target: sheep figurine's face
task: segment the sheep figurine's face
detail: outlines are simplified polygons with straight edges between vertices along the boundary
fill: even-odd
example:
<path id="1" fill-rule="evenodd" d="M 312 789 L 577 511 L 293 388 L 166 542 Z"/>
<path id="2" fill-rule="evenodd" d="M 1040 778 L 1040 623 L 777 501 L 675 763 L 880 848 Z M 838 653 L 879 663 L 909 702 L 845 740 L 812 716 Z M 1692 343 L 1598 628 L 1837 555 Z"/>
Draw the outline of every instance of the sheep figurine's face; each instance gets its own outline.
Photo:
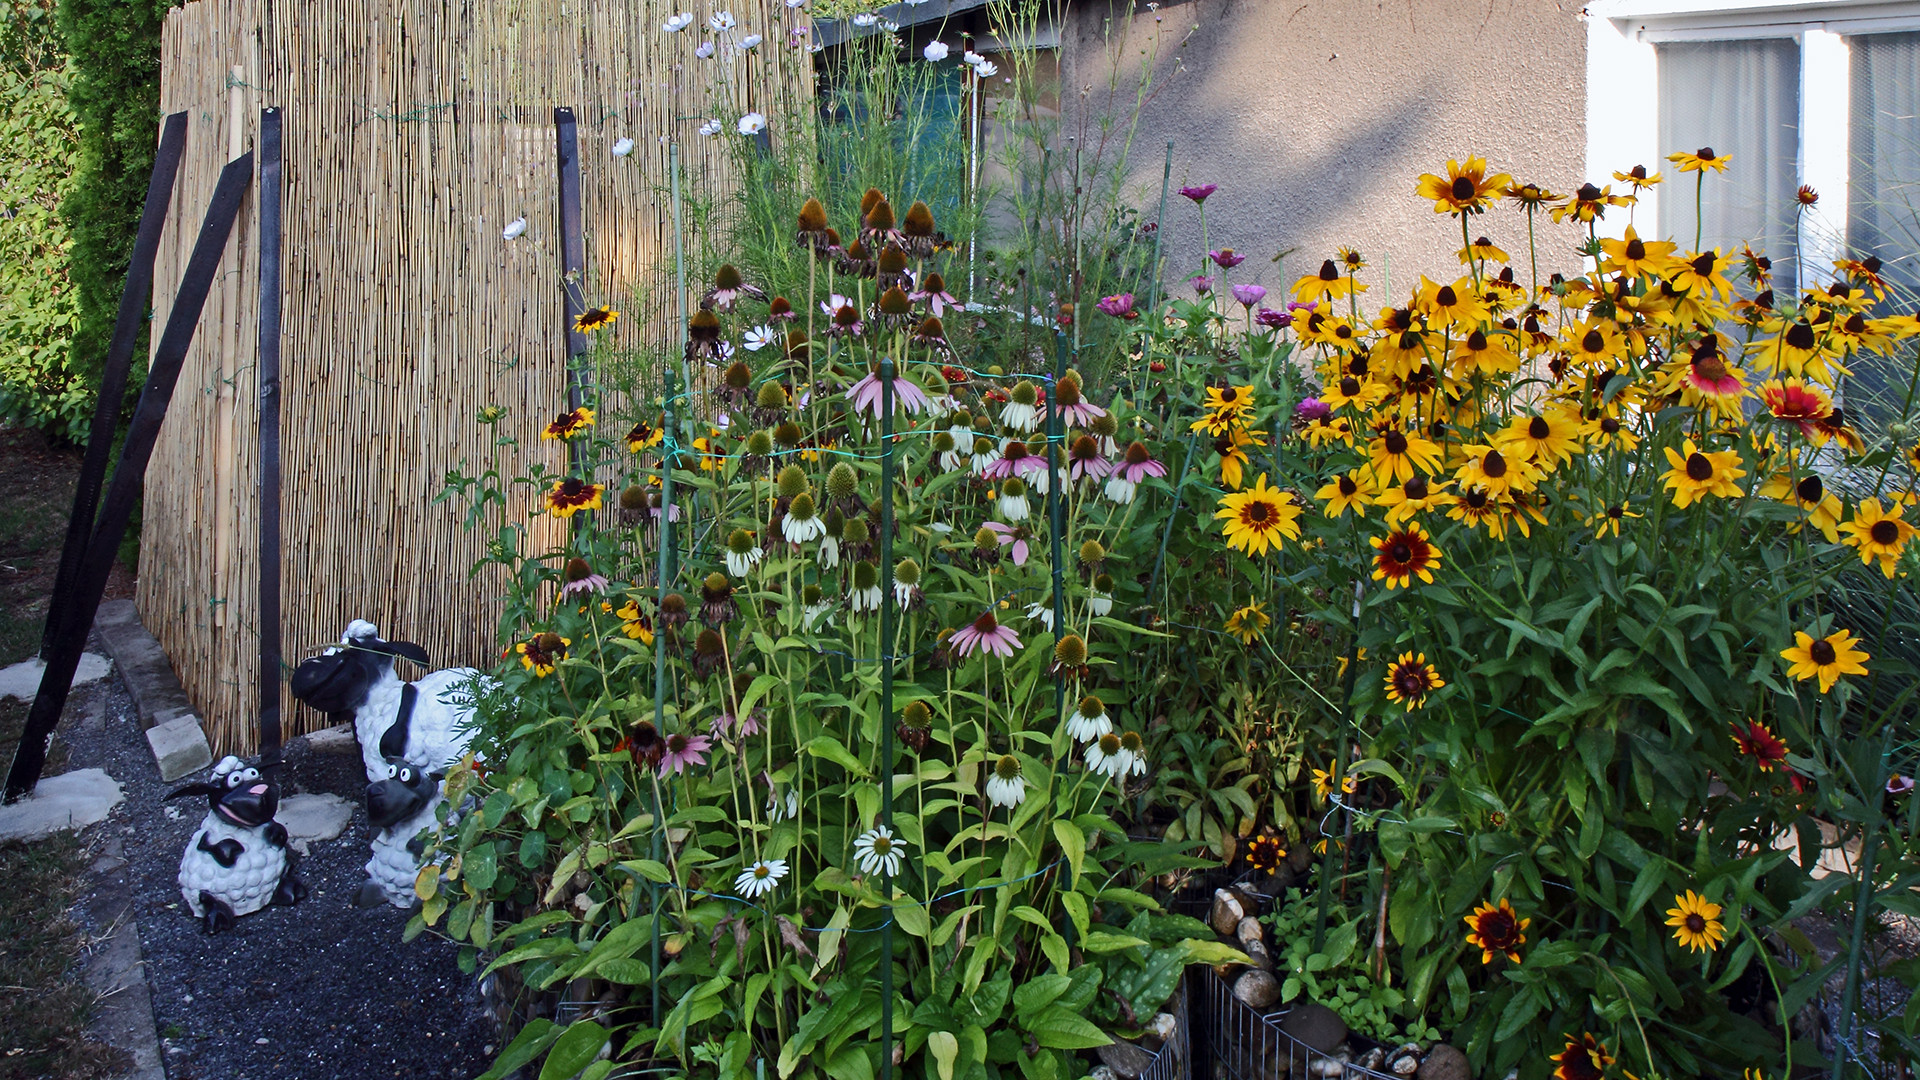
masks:
<path id="1" fill-rule="evenodd" d="M 444 774 L 418 768 L 398 758 L 388 758 L 388 778 L 369 785 L 367 793 L 369 823 L 375 828 L 385 829 L 414 816 L 438 794 L 438 785 Z"/>
<path id="2" fill-rule="evenodd" d="M 407 642 L 391 642 L 380 639 L 373 624 L 356 620 L 348 629 L 340 644 L 299 664 L 290 681 L 290 690 L 294 697 L 322 712 L 330 714 L 350 713 L 364 703 L 370 690 L 392 669 L 395 656 L 404 657 L 422 665 L 428 663 L 428 654 L 421 646 Z"/>
<path id="3" fill-rule="evenodd" d="M 211 811 L 233 824 L 243 828 L 257 828 L 272 820 L 277 810 L 278 786 L 263 779 L 257 768 L 248 766 L 228 772 L 224 778 L 216 778 L 207 794 Z"/>

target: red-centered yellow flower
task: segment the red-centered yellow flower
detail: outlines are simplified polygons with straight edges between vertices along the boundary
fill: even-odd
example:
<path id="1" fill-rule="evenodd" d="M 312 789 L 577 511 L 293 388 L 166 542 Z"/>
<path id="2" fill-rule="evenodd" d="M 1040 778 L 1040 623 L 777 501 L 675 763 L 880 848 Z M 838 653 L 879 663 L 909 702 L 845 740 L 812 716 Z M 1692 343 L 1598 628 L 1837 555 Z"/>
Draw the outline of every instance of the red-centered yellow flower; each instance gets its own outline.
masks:
<path id="1" fill-rule="evenodd" d="M 1834 410 L 1831 399 L 1822 389 L 1799 378 L 1783 378 L 1763 385 L 1760 389 L 1762 398 L 1774 419 L 1798 426 L 1804 435 L 1811 435 L 1811 425 L 1831 417 Z"/>
<path id="2" fill-rule="evenodd" d="M 1467 486 L 1454 496 L 1446 514 L 1451 519 L 1464 522 L 1469 528 L 1485 527 L 1493 540 L 1504 540 L 1506 532 L 1507 510 L 1505 503 L 1492 497 L 1485 489 L 1477 486 Z"/>
<path id="3" fill-rule="evenodd" d="M 1277 872 L 1281 861 L 1287 854 L 1279 836 L 1268 833 L 1264 833 L 1250 838 L 1244 850 L 1244 859 L 1250 868 L 1272 875 Z"/>
<path id="4" fill-rule="evenodd" d="M 1576 416 L 1563 409 L 1550 409 L 1536 415 L 1519 414 L 1510 420 L 1506 428 L 1496 435 L 1495 442 L 1506 454 L 1532 463 L 1545 472 L 1550 472 L 1560 464 L 1571 460 L 1572 455 L 1579 447 L 1579 422 Z"/>
<path id="5" fill-rule="evenodd" d="M 1607 1068 L 1615 1062 L 1604 1045 L 1589 1032 L 1577 1037 L 1566 1035 L 1566 1045 L 1561 1052 L 1549 1058 L 1556 1066 L 1552 1080 L 1604 1080 Z"/>
<path id="6" fill-rule="evenodd" d="M 1640 238 L 1633 226 L 1629 224 L 1621 240 L 1602 238 L 1599 242 L 1606 259 L 1601 266 L 1604 272 L 1624 274 L 1629 277 L 1660 276 L 1669 272 L 1678 261 L 1672 256 L 1678 245 L 1670 241 L 1647 241 Z"/>
<path id="7" fill-rule="evenodd" d="M 568 518 L 580 510 L 598 510 L 603 504 L 604 486 L 585 482 L 577 478 L 569 477 L 554 484 L 545 494 L 545 504 L 549 512 L 557 517 Z"/>
<path id="8" fill-rule="evenodd" d="M 1858 505 L 1851 520 L 1846 523 L 1844 542 L 1855 549 L 1865 566 L 1877 559 L 1884 575 L 1891 580 L 1895 575 L 1896 567 L 1906 547 L 1918 530 L 1904 519 L 1898 502 L 1884 508 L 1878 498 L 1869 498 Z"/>
<path id="9" fill-rule="evenodd" d="M 1821 477 L 1812 473 L 1797 477 L 1789 473 L 1778 473 L 1769 478 L 1759 491 L 1760 495 L 1792 504 L 1801 510 L 1808 521 L 1823 534 L 1829 543 L 1840 543 L 1839 527 L 1844 508 L 1839 498 L 1827 490 Z M 1802 522 L 1794 522 L 1789 528 L 1789 533 L 1798 532 Z"/>
<path id="10" fill-rule="evenodd" d="M 1669 384 L 1670 389 L 1679 391 L 1686 403 L 1693 405 L 1707 404 L 1721 411 L 1737 412 L 1741 400 L 1746 394 L 1745 374 L 1731 365 L 1727 356 L 1720 351 L 1716 334 L 1701 338 L 1682 362 L 1671 364 L 1675 374 Z"/>
<path id="11" fill-rule="evenodd" d="M 644 421 L 636 423 L 626 437 L 626 444 L 630 452 L 637 454 L 648 448 L 662 444 L 665 431 Z"/>
<path id="12" fill-rule="evenodd" d="M 1336 518 L 1351 510 L 1358 517 L 1365 517 L 1366 507 L 1373 504 L 1375 493 L 1370 474 L 1364 469 L 1354 469 L 1333 479 L 1316 491 L 1315 499 L 1326 503 L 1324 514 L 1330 518 Z"/>
<path id="13" fill-rule="evenodd" d="M 1260 603 L 1252 603 L 1234 610 L 1223 625 L 1227 633 L 1239 638 L 1243 644 L 1250 644 L 1262 635 L 1271 622 L 1270 617 L 1265 614 Z"/>
<path id="14" fill-rule="evenodd" d="M 1484 212 L 1492 203 L 1503 195 L 1511 177 L 1504 173 L 1487 176 L 1487 161 L 1480 157 L 1469 157 L 1464 163 L 1454 160 L 1447 161 L 1447 178 L 1431 174 L 1422 174 L 1415 189 L 1418 196 L 1434 201 L 1434 212 L 1458 215 Z"/>
<path id="15" fill-rule="evenodd" d="M 1772 772 L 1776 767 L 1786 769 L 1785 760 L 1790 751 L 1786 743 L 1773 733 L 1768 726 L 1758 721 L 1750 720 L 1743 723 L 1730 722 L 1733 742 L 1740 753 L 1754 759 L 1761 772 Z"/>
<path id="16" fill-rule="evenodd" d="M 1682 173 L 1702 173 L 1708 170 L 1724 173 L 1731 161 L 1730 155 L 1717 154 L 1709 147 L 1704 147 L 1692 153 L 1680 152 L 1668 155 L 1667 160 L 1676 164 Z"/>
<path id="17" fill-rule="evenodd" d="M 1724 928 L 1719 918 L 1723 908 L 1688 890 L 1674 898 L 1676 906 L 1667 910 L 1666 924 L 1672 928 L 1676 941 L 1690 950 L 1710 952 L 1717 950 L 1724 937 Z"/>
<path id="18" fill-rule="evenodd" d="M 1432 692 L 1446 685 L 1434 666 L 1427 663 L 1424 653 L 1404 652 L 1389 667 L 1384 678 L 1387 699 L 1403 704 L 1408 712 L 1422 705 Z"/>
<path id="19" fill-rule="evenodd" d="M 1739 466 L 1739 454 L 1734 451 L 1707 452 L 1702 450 L 1689 438 L 1684 441 L 1683 452 L 1667 446 L 1665 453 L 1671 467 L 1663 476 L 1666 487 L 1672 492 L 1675 506 L 1683 509 L 1708 496 L 1737 497 L 1743 492 L 1735 481 L 1746 474 Z"/>
<path id="20" fill-rule="evenodd" d="M 561 414 L 544 429 L 541 436 L 543 440 L 568 440 L 582 434 L 594 423 L 595 415 L 593 409 L 580 407 Z"/>
<path id="21" fill-rule="evenodd" d="M 620 312 L 609 307 L 602 306 L 584 311 L 575 319 L 574 330 L 582 332 L 590 332 L 610 326 L 619 318 Z"/>
<path id="22" fill-rule="evenodd" d="M 1503 955 L 1513 963 L 1520 963 L 1519 947 L 1527 942 L 1524 931 L 1530 924 L 1530 918 L 1519 918 L 1507 899 L 1503 898 L 1497 904 L 1483 902 L 1464 921 L 1470 929 L 1466 936 L 1467 944 L 1483 949 L 1483 964 L 1490 964 L 1496 954 Z"/>
<path id="23" fill-rule="evenodd" d="M 1214 516 L 1224 522 L 1223 531 L 1230 547 L 1244 552 L 1251 557 L 1265 555 L 1269 549 L 1280 551 L 1282 538 L 1298 540 L 1300 533 L 1297 518 L 1303 513 L 1286 492 L 1267 486 L 1267 477 L 1263 472 L 1252 489 L 1224 495 Z"/>
<path id="24" fill-rule="evenodd" d="M 1827 694 L 1842 675 L 1865 675 L 1867 671 L 1862 662 L 1871 658 L 1868 654 L 1853 647 L 1859 641 L 1850 631 L 1842 629 L 1819 640 L 1802 631 L 1795 631 L 1796 646 L 1780 651 L 1780 656 L 1791 662 L 1786 674 L 1800 681 L 1818 679 L 1820 692 Z"/>
<path id="25" fill-rule="evenodd" d="M 1417 433 L 1389 427 L 1368 443 L 1368 452 L 1376 483 L 1383 486 L 1403 482 L 1412 477 L 1416 469 L 1431 473 L 1440 468 L 1440 453 L 1438 445 Z"/>
<path id="26" fill-rule="evenodd" d="M 1389 589 L 1408 586 L 1415 575 L 1423 582 L 1432 583 L 1433 570 L 1442 560 L 1442 553 L 1431 543 L 1430 536 L 1420 525 L 1413 524 L 1402 530 L 1369 540 L 1376 552 L 1372 579 L 1385 581 Z"/>
<path id="27" fill-rule="evenodd" d="M 1724 299 L 1732 294 L 1732 286 L 1725 274 L 1733 259 L 1716 248 L 1708 252 L 1688 253 L 1679 259 L 1670 271 L 1669 280 L 1675 290 L 1711 292 Z"/>
<path id="28" fill-rule="evenodd" d="M 538 677 L 545 677 L 553 672 L 558 662 L 565 657 L 571 639 L 548 632 L 535 635 L 530 641 L 517 643 L 515 648 L 524 667 Z"/>

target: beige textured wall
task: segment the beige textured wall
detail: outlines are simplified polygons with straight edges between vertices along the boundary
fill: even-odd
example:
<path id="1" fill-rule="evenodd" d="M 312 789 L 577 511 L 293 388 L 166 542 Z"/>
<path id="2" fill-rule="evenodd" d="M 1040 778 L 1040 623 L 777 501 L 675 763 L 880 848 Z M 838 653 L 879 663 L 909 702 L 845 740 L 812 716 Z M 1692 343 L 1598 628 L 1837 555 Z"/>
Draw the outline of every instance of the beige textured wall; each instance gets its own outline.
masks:
<path id="1" fill-rule="evenodd" d="M 1155 64 L 1153 97 L 1142 112 L 1127 169 L 1134 200 L 1149 221 L 1155 214 L 1167 140 L 1174 141 L 1172 185 L 1215 183 L 1220 189 L 1206 204 L 1212 246 L 1230 246 L 1250 257 L 1227 280 L 1280 286 L 1282 270 L 1269 260 L 1282 249 L 1299 248 L 1284 263 L 1288 280 L 1313 270 L 1341 244 L 1358 247 L 1378 275 L 1389 262 L 1396 295 L 1413 285 L 1416 272 L 1457 274 L 1458 224 L 1412 194 L 1421 172 L 1445 173 L 1445 160 L 1478 153 L 1496 170 L 1569 194 L 1583 180 L 1586 41 L 1580 0 L 1194 0 L 1147 6 L 1096 0 L 1071 4 L 1061 33 L 1067 107 L 1103 108 L 1119 57 L 1119 108 L 1130 108 L 1141 64 Z M 1168 201 L 1166 281 L 1179 288 L 1204 256 L 1197 211 L 1175 194 Z M 1498 206 L 1472 226 L 1514 254 L 1524 281 L 1525 216 L 1514 207 Z M 1572 227 L 1553 227 L 1541 217 L 1542 269 L 1572 267 Z M 1380 306 L 1380 277 L 1366 298 Z"/>

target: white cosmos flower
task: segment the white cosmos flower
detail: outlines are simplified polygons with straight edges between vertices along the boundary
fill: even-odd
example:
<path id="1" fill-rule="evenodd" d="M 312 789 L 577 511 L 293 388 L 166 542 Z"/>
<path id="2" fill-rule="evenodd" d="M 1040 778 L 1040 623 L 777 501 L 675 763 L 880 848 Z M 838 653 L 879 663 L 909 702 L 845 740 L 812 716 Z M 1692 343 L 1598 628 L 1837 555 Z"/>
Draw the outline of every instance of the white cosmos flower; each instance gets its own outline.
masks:
<path id="1" fill-rule="evenodd" d="M 668 33 L 676 33 L 690 26 L 694 20 L 693 13 L 684 11 L 669 17 L 663 25 L 663 30 Z"/>
<path id="2" fill-rule="evenodd" d="M 523 217 L 517 217 L 502 230 L 502 239 L 509 240 L 517 238 L 525 232 L 527 227 L 527 220 Z"/>
<path id="3" fill-rule="evenodd" d="M 854 853 L 859 870 L 865 874 L 883 873 L 890 877 L 899 875 L 907 846 L 904 841 L 896 838 L 887 825 L 878 825 L 856 839 Z"/>
<path id="4" fill-rule="evenodd" d="M 757 861 L 737 876 L 734 882 L 735 891 L 749 900 L 772 891 L 788 871 L 787 863 L 781 859 Z"/>
<path id="5" fill-rule="evenodd" d="M 894 33 L 898 32 L 900 28 L 900 24 L 890 19 L 882 19 L 878 21 L 879 27 L 888 33 Z"/>
<path id="6" fill-rule="evenodd" d="M 710 119 L 701 125 L 698 130 L 698 133 L 704 136 L 711 136 L 720 133 L 724 128 L 724 124 L 719 119 Z"/>
<path id="7" fill-rule="evenodd" d="M 1036 602 L 1028 605 L 1025 611 L 1026 617 L 1031 620 L 1037 620 L 1043 624 L 1047 631 L 1051 632 L 1054 627 L 1054 612 L 1050 602 Z"/>
<path id="8" fill-rule="evenodd" d="M 859 13 L 851 17 L 850 23 L 857 27 L 867 27 L 875 25 L 878 21 L 878 16 L 871 13 Z"/>
<path id="9" fill-rule="evenodd" d="M 710 58 L 714 55 L 715 49 L 712 42 L 702 42 L 694 51 L 697 58 L 704 59 Z"/>
<path id="10" fill-rule="evenodd" d="M 1019 760 L 1012 755 L 1004 755 L 998 759 L 985 785 L 985 792 L 991 805 L 1012 809 L 1023 802 L 1026 794 L 1026 782 Z"/>
<path id="11" fill-rule="evenodd" d="M 751 352 L 756 352 L 780 340 L 780 335 L 775 329 L 767 325 L 760 325 L 752 328 L 745 333 L 743 340 L 744 347 Z"/>
<path id="12" fill-rule="evenodd" d="M 750 112 L 739 119 L 737 127 L 740 134 L 744 136 L 751 136 L 756 135 L 765 129 L 767 125 L 766 117 L 757 112 Z"/>
<path id="13" fill-rule="evenodd" d="M 746 50 L 750 50 L 758 46 L 763 40 L 762 36 L 758 34 L 749 34 L 741 39 L 738 44 L 741 49 Z"/>
<path id="14" fill-rule="evenodd" d="M 635 146 L 634 139 L 623 137 L 614 144 L 611 152 L 614 157 L 625 157 L 631 154 Z"/>
<path id="15" fill-rule="evenodd" d="M 947 45 L 938 41 L 931 41 L 923 51 L 923 57 L 930 62 L 939 62 L 948 58 L 950 51 Z"/>
<path id="16" fill-rule="evenodd" d="M 733 28 L 736 24 L 735 18 L 730 11 L 720 11 L 709 18 L 708 25 L 714 33 L 720 33 Z"/>
<path id="17" fill-rule="evenodd" d="M 790 9 L 797 9 L 804 6 L 807 0 L 785 0 L 786 6 Z"/>
<path id="18" fill-rule="evenodd" d="M 971 50 L 966 50 L 963 54 L 963 62 L 969 66 L 976 66 L 984 62 L 984 57 L 977 53 Z"/>
<path id="19" fill-rule="evenodd" d="M 978 64 L 974 65 L 974 70 L 978 78 L 983 79 L 990 78 L 998 73 L 997 65 L 990 61 L 983 61 Z"/>

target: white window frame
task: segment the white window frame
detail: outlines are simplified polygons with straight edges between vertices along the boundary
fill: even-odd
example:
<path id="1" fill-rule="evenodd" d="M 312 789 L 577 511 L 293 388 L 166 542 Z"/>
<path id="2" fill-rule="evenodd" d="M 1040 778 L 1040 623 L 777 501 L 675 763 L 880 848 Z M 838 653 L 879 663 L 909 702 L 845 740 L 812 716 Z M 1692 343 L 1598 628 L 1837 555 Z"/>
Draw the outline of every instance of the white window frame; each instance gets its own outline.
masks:
<path id="1" fill-rule="evenodd" d="M 1797 281 L 1810 283 L 1826 279 L 1844 250 L 1848 215 L 1850 151 L 1850 52 L 1847 35 L 1920 30 L 1920 0 L 1595 0 L 1588 8 L 1586 173 L 1597 183 L 1610 183 L 1612 172 L 1640 164 L 1667 173 L 1666 183 L 1642 193 L 1636 220 L 1649 226 L 1658 221 L 1660 196 L 1670 188 L 1676 197 L 1691 190 L 1658 154 L 1658 69 L 1655 45 L 1666 42 L 1771 38 L 1796 40 L 1800 48 L 1798 183 L 1815 188 L 1820 202 L 1801 218 Z M 1626 226 L 1625 216 L 1605 221 L 1605 231 L 1618 238 Z"/>

